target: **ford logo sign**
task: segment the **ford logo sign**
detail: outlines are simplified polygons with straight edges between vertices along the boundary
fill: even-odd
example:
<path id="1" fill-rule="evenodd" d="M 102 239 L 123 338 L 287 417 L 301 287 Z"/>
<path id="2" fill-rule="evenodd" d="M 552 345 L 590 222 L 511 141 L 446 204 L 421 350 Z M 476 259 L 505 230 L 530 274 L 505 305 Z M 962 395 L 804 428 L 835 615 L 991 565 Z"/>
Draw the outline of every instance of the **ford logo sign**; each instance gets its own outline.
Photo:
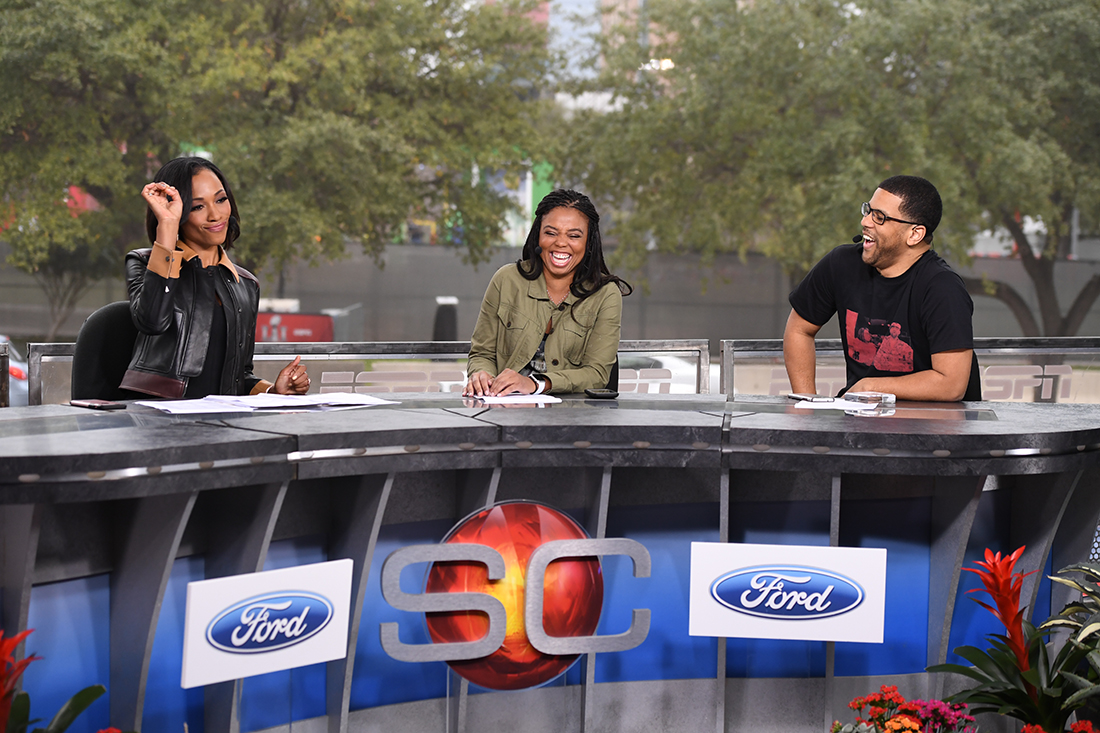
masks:
<path id="1" fill-rule="evenodd" d="M 715 600 L 732 610 L 759 617 L 788 620 L 816 619 L 839 615 L 856 608 L 864 599 L 864 591 L 856 582 L 839 574 L 818 568 L 794 566 L 762 566 L 741 569 L 719 577 L 711 586 L 711 593 Z"/>
<path id="2" fill-rule="evenodd" d="M 329 600 L 317 594 L 301 591 L 293 591 L 262 595 L 237 603 L 218 614 L 207 627 L 206 638 L 211 645 L 223 651 L 243 654 L 268 652 L 298 644 L 320 632 L 332 619 L 333 607 Z"/>

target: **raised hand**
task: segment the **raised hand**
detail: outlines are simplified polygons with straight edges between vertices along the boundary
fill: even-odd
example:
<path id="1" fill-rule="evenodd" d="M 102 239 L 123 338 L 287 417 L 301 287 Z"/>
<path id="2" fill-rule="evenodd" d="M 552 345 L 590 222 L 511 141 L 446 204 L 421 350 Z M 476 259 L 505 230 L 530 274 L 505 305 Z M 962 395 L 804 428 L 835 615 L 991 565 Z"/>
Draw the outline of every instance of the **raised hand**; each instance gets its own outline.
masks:
<path id="1" fill-rule="evenodd" d="M 141 193 L 156 217 L 159 224 L 178 224 L 182 217 L 183 205 L 179 192 L 173 187 L 163 182 L 153 182 L 144 186 Z"/>
<path id="2" fill-rule="evenodd" d="M 310 386 L 310 380 L 305 365 L 300 364 L 300 356 L 296 356 L 294 360 L 281 370 L 274 384 L 273 391 L 279 394 L 306 394 Z"/>

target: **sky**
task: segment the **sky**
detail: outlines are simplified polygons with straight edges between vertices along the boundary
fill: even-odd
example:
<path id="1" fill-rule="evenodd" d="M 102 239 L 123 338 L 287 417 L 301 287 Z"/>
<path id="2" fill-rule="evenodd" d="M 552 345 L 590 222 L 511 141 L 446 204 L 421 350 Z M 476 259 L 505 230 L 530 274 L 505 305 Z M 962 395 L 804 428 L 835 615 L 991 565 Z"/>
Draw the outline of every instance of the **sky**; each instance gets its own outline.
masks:
<path id="1" fill-rule="evenodd" d="M 566 53 L 570 71 L 576 73 L 581 73 L 580 62 L 587 56 L 590 43 L 587 37 L 599 30 L 599 20 L 597 12 L 600 0 L 551 0 L 550 18 L 551 46 Z M 575 15 L 585 15 L 588 19 L 577 19 Z"/>

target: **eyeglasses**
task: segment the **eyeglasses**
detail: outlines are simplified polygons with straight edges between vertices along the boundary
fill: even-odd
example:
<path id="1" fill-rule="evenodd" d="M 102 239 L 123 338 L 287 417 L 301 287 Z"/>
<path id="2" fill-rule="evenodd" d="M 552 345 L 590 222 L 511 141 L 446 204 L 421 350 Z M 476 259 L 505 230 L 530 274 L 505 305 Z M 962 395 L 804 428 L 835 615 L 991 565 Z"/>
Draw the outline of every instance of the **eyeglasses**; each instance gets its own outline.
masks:
<path id="1" fill-rule="evenodd" d="M 920 223 L 903 220 L 889 216 L 880 210 L 872 208 L 868 202 L 864 202 L 861 206 L 861 214 L 865 217 L 870 215 L 874 223 L 878 225 L 883 225 L 888 221 L 893 221 L 905 224 L 917 226 L 924 226 Z"/>

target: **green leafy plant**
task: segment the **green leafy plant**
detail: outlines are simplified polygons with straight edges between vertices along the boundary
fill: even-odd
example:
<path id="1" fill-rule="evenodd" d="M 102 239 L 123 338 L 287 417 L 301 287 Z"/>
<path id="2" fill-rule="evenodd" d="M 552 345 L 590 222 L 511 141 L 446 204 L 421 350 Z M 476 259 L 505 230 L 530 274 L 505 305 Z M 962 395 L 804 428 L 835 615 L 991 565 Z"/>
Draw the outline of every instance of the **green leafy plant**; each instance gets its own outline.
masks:
<path id="1" fill-rule="evenodd" d="M 1069 717 L 1100 689 L 1095 681 L 1100 674 L 1100 653 L 1097 649 L 1097 620 L 1082 619 L 1081 614 L 1088 614 L 1089 607 L 1066 614 L 1073 605 L 1038 628 L 1024 619 L 1024 609 L 1019 606 L 1022 581 L 1027 574 L 1015 572 L 1015 565 L 1025 548 L 1021 547 L 1006 558 L 987 549 L 984 562 L 977 563 L 982 569 L 963 568 L 980 576 L 985 591 L 994 600 L 994 606 L 978 601 L 1006 627 L 1006 634 L 989 635 L 990 648 L 985 651 L 968 645 L 956 648 L 955 653 L 971 663 L 971 667 L 954 664 L 935 665 L 927 669 L 932 672 L 952 672 L 973 679 L 978 684 L 947 699 L 967 703 L 973 713 L 995 713 L 1012 717 L 1051 733 L 1065 731 Z M 1080 623 L 1080 631 L 1070 638 L 1052 656 L 1045 639 L 1055 627 Z M 1100 588 L 1092 580 L 1081 583 L 1054 579 L 1065 584 L 1082 588 L 1096 605 L 1100 597 Z"/>
<path id="2" fill-rule="evenodd" d="M 0 733 L 26 733 L 27 729 L 39 719 L 30 719 L 30 698 L 27 692 L 16 692 L 16 685 L 29 664 L 42 658 L 32 654 L 17 662 L 14 657 L 14 652 L 19 643 L 33 631 L 29 629 L 5 640 L 0 629 Z M 61 733 L 67 729 L 77 717 L 106 691 L 103 685 L 93 685 L 78 692 L 65 703 L 45 728 L 34 728 L 32 733 Z M 113 728 L 99 733 L 122 733 Z"/>
<path id="3" fill-rule="evenodd" d="M 1060 570 L 1055 577 L 1051 577 L 1052 581 L 1068 587 L 1080 593 L 1080 598 L 1071 602 L 1058 614 L 1054 615 L 1041 625 L 1040 629 L 1046 631 L 1065 629 L 1069 631 L 1073 640 L 1079 643 L 1096 645 L 1100 629 L 1100 564 L 1084 563 L 1069 566 Z M 1075 580 L 1065 576 L 1072 573 L 1078 573 L 1082 576 L 1081 580 Z"/>

